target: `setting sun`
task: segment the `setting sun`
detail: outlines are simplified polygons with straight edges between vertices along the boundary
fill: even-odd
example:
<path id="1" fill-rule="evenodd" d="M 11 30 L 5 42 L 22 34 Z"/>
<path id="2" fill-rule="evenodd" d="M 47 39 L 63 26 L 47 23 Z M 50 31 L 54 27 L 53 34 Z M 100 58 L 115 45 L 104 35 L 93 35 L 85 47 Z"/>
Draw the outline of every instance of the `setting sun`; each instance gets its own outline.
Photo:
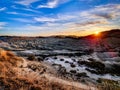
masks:
<path id="1" fill-rule="evenodd" d="M 97 31 L 93 34 L 98 35 L 101 33 L 98 31 Z"/>

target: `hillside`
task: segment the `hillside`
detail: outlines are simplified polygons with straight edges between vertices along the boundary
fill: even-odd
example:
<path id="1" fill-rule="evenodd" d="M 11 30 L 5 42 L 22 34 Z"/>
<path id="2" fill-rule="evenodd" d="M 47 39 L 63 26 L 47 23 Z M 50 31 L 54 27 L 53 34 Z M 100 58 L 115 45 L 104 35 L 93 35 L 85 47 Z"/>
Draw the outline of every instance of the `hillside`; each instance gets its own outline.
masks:
<path id="1" fill-rule="evenodd" d="M 54 70 L 47 65 L 46 67 L 46 65 L 39 62 L 33 61 L 28 61 L 20 57 L 16 56 L 12 53 L 8 51 L 4 51 L 3 49 L 0 49 L 0 81 L 0 89 L 7 90 L 73 90 L 74 87 L 74 90 L 81 90 L 85 89 L 87 90 L 94 87 L 89 86 L 75 82 L 66 81 L 66 80 L 56 77 Z"/>

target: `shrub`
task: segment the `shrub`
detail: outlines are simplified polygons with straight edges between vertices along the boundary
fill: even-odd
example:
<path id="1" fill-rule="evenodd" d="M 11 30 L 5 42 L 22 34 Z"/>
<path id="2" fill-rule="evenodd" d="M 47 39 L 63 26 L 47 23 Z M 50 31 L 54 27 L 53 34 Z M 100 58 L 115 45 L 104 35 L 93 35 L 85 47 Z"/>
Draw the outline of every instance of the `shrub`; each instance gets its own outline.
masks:
<path id="1" fill-rule="evenodd" d="M 53 59 L 57 59 L 56 55 L 54 58 L 53 56 Z"/>
<path id="2" fill-rule="evenodd" d="M 118 52 L 118 56 L 120 57 L 120 49 Z"/>
<path id="3" fill-rule="evenodd" d="M 61 73 L 59 74 L 63 74 L 63 75 L 67 73 L 66 68 L 64 67 L 60 67 L 58 71 Z"/>
<path id="4" fill-rule="evenodd" d="M 113 66 L 112 64 L 110 68 L 106 68 L 105 71 L 105 73 L 111 73 L 109 74 L 120 76 L 120 71 L 119 73 L 120 67 L 120 65 L 118 64 L 113 64 Z"/>
<path id="5" fill-rule="evenodd" d="M 64 61 L 64 59 L 60 59 L 60 61 Z"/>
<path id="6" fill-rule="evenodd" d="M 38 57 L 37 60 L 39 61 L 43 61 L 45 60 L 41 57 Z"/>
<path id="7" fill-rule="evenodd" d="M 84 61 L 78 61 L 79 66 L 80 65 L 84 65 L 89 67 L 92 68 L 99 70 L 103 70 L 105 67 L 105 66 L 102 62 L 96 61 L 90 61 L 92 62 Z"/>
<path id="8" fill-rule="evenodd" d="M 86 49 L 84 52 L 88 55 L 92 54 L 93 52 L 94 54 L 94 49 Z"/>
<path id="9" fill-rule="evenodd" d="M 71 70 L 69 71 L 73 74 L 77 73 L 76 70 Z"/>
<path id="10" fill-rule="evenodd" d="M 75 62 L 77 61 L 75 59 L 71 59 Z"/>
<path id="11" fill-rule="evenodd" d="M 79 77 L 88 77 L 86 73 L 84 72 L 82 73 L 76 73 L 76 76 Z"/>
<path id="12" fill-rule="evenodd" d="M 30 60 L 35 60 L 35 58 L 36 60 L 35 55 L 29 55 L 27 59 Z"/>
<path id="13" fill-rule="evenodd" d="M 120 90 L 120 86 L 118 81 L 117 81 L 106 79 L 99 78 L 97 81 L 99 83 L 98 88 L 100 90 Z"/>
<path id="14" fill-rule="evenodd" d="M 76 67 L 76 65 L 72 64 L 71 65 L 72 68 Z"/>
<path id="15" fill-rule="evenodd" d="M 92 58 L 87 59 L 90 61 L 96 61 Z"/>
<path id="16" fill-rule="evenodd" d="M 69 63 L 69 61 L 65 61 L 65 63 Z"/>

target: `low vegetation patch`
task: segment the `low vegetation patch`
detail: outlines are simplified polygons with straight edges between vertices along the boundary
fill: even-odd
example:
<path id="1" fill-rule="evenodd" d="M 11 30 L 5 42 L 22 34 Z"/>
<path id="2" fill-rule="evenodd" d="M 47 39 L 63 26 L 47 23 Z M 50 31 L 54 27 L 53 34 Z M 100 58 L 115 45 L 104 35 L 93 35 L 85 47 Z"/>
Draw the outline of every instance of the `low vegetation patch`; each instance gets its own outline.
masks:
<path id="1" fill-rule="evenodd" d="M 117 81 L 106 79 L 99 78 L 97 81 L 99 83 L 98 88 L 100 90 L 120 90 L 120 83 Z"/>
<path id="2" fill-rule="evenodd" d="M 86 73 L 84 72 L 82 73 L 76 73 L 76 76 L 79 77 L 88 77 Z"/>
<path id="3" fill-rule="evenodd" d="M 106 67 L 105 66 L 102 62 L 96 61 L 90 61 L 92 62 L 84 61 L 78 61 L 79 66 L 80 65 L 84 65 L 88 67 L 93 68 L 98 70 L 102 70 Z"/>
<path id="4" fill-rule="evenodd" d="M 75 70 L 70 70 L 70 73 L 75 74 L 78 72 Z"/>
<path id="5" fill-rule="evenodd" d="M 71 67 L 74 68 L 77 66 L 75 64 L 71 64 Z"/>
<path id="6" fill-rule="evenodd" d="M 111 75 L 115 75 L 120 76 L 120 71 L 119 73 L 120 68 L 120 65 L 118 64 L 112 64 L 111 67 L 107 68 L 106 67 L 105 73 L 110 73 Z"/>

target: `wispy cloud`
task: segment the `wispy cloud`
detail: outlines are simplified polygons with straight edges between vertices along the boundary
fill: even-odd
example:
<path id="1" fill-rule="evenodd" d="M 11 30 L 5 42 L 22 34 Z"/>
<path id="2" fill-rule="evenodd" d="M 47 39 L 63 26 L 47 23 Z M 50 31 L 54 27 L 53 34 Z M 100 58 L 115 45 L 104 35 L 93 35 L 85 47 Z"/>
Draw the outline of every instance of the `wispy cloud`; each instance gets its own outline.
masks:
<path id="1" fill-rule="evenodd" d="M 8 8 L 5 7 L 1 7 L 3 8 L 0 8 L 0 11 L 4 11 Z"/>
<path id="2" fill-rule="evenodd" d="M 56 15 L 58 16 L 50 17 L 34 17 L 34 20 L 38 22 L 58 22 L 62 21 L 62 22 L 71 20 L 76 18 L 76 16 L 67 14 L 63 15 L 61 14 Z"/>
<path id="3" fill-rule="evenodd" d="M 35 15 L 23 13 L 13 12 L 5 12 L 8 14 L 18 15 L 27 16 L 33 16 Z"/>
<path id="4" fill-rule="evenodd" d="M 40 11 L 29 8 L 19 8 L 14 5 L 10 7 L 14 8 L 12 9 L 18 9 L 28 11 L 36 13 L 42 13 Z"/>
<path id="5" fill-rule="evenodd" d="M 17 1 L 14 3 L 20 4 L 26 6 L 32 5 L 31 4 L 36 2 L 40 0 L 19 0 L 21 1 Z"/>
<path id="6" fill-rule="evenodd" d="M 13 20 L 26 23 L 36 23 L 32 20 L 21 18 L 13 18 L 10 20 Z"/>
<path id="7" fill-rule="evenodd" d="M 21 8 L 21 10 L 24 10 L 36 13 L 41 13 L 41 12 L 33 9 L 27 8 Z"/>
<path id="8" fill-rule="evenodd" d="M 0 29 L 4 28 L 4 26 L 8 23 L 4 22 L 0 22 Z"/>
<path id="9" fill-rule="evenodd" d="M 40 5 L 36 8 L 54 8 L 60 5 L 61 4 L 71 1 L 72 0 L 48 0 L 48 2 L 46 4 Z"/>
<path id="10" fill-rule="evenodd" d="M 58 4 L 58 0 L 53 0 L 49 1 L 46 5 L 39 5 L 38 8 L 53 8 L 57 6 Z"/>
<path id="11" fill-rule="evenodd" d="M 42 36 L 50 34 L 48 35 L 54 35 L 59 33 L 61 29 L 63 31 L 67 29 L 68 28 L 64 25 L 60 25 L 59 23 L 46 23 L 40 26 L 41 25 L 31 25 L 33 24 L 26 25 L 20 28 L 17 27 L 13 29 L 21 30 L 21 29 L 27 32 L 33 32 L 34 30 L 34 34 L 33 35 L 37 36 L 35 35 L 39 36 L 42 35 Z M 52 31 L 52 32 L 51 33 L 51 31 Z M 32 35 L 32 34 L 31 33 L 31 35 Z"/>
<path id="12" fill-rule="evenodd" d="M 92 10 L 88 12 L 95 15 L 95 16 L 107 19 L 113 19 L 119 16 L 120 16 L 120 4 L 106 4 L 108 5 L 103 5 L 95 7 L 93 10 Z"/>
<path id="13" fill-rule="evenodd" d="M 76 26 L 80 26 L 78 27 L 83 26 L 93 25 L 100 24 L 105 24 L 109 23 L 105 20 L 100 20 L 98 21 L 91 21 L 79 23 L 76 23 Z"/>
<path id="14" fill-rule="evenodd" d="M 53 22 L 57 20 L 56 18 L 52 18 L 44 17 L 38 17 L 40 18 L 36 17 L 33 19 L 36 20 L 38 22 Z"/>

